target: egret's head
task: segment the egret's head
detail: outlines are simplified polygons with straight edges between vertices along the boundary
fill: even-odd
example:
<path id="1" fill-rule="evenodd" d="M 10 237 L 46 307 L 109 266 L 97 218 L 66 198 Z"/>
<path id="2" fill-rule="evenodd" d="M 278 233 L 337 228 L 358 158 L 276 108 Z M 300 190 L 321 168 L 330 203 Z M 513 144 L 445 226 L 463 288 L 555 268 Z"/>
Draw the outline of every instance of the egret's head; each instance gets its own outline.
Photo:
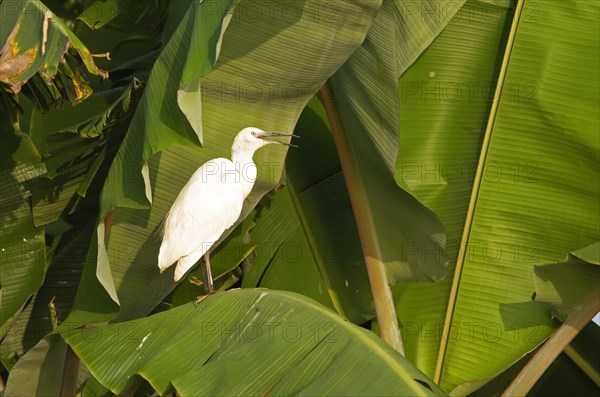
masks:
<path id="1" fill-rule="evenodd" d="M 254 151 L 266 145 L 274 143 L 289 146 L 295 146 L 291 144 L 268 139 L 272 137 L 285 137 L 296 136 L 292 134 L 287 134 L 270 132 L 266 132 L 260 129 L 253 127 L 248 127 L 243 129 L 239 132 L 234 140 L 232 148 L 232 152 L 241 151 Z"/>

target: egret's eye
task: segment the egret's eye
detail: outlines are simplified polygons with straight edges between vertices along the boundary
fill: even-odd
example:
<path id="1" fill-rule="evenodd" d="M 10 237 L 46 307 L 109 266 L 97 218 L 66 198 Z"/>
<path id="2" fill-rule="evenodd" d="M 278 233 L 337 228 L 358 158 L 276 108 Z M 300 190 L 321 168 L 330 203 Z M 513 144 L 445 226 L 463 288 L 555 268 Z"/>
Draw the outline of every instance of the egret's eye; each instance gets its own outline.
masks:
<path id="1" fill-rule="evenodd" d="M 252 134 L 251 135 L 255 137 L 257 136 L 256 132 L 254 131 L 250 133 Z"/>

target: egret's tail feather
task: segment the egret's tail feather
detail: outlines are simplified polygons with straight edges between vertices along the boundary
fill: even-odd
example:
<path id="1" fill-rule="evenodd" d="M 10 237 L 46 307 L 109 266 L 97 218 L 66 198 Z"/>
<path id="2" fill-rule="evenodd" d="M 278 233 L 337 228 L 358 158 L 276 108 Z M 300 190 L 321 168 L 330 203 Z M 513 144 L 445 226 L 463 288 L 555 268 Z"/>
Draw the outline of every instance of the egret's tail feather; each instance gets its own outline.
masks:
<path id="1" fill-rule="evenodd" d="M 172 264 L 176 262 L 178 258 L 174 258 L 171 250 L 168 241 L 163 241 L 159 251 L 158 260 L 158 266 L 161 273 L 171 266 Z"/>

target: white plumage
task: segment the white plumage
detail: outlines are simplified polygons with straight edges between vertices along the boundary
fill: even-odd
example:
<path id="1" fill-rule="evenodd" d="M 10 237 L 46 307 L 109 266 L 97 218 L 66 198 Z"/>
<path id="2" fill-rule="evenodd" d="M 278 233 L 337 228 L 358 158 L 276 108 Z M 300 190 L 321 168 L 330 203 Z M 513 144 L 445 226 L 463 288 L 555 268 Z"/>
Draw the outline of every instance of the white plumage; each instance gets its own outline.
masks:
<path id="1" fill-rule="evenodd" d="M 210 249 L 226 230 L 234 224 L 240 216 L 245 198 L 250 194 L 257 175 L 256 167 L 252 159 L 254 152 L 261 147 L 271 143 L 289 144 L 264 139 L 273 136 L 293 136 L 288 134 L 268 133 L 253 127 L 248 127 L 238 133 L 232 146 L 232 159 L 218 158 L 207 161 L 196 171 L 178 195 L 165 220 L 163 238 L 158 258 L 158 265 L 161 272 L 177 262 L 174 280 L 179 281 L 196 262 L 204 256 L 209 280 L 205 280 L 208 292 L 212 292 L 209 258 Z"/>

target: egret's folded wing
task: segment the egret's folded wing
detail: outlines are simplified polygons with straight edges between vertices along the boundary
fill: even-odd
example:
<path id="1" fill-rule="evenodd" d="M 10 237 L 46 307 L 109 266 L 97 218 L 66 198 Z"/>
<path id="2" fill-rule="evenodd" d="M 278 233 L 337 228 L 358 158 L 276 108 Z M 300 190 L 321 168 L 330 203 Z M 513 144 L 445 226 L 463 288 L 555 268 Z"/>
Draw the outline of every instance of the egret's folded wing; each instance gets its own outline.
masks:
<path id="1" fill-rule="evenodd" d="M 167 268 L 184 257 L 190 257 L 178 264 L 183 268 L 177 270 L 177 274 L 183 275 L 220 237 L 225 230 L 235 223 L 241 212 L 244 198 L 241 184 L 234 163 L 224 158 L 219 158 L 208 161 L 204 164 L 193 174 L 176 199 L 165 221 L 163 239 L 158 258 L 161 271 Z M 196 258 L 192 263 L 187 263 Z"/>

